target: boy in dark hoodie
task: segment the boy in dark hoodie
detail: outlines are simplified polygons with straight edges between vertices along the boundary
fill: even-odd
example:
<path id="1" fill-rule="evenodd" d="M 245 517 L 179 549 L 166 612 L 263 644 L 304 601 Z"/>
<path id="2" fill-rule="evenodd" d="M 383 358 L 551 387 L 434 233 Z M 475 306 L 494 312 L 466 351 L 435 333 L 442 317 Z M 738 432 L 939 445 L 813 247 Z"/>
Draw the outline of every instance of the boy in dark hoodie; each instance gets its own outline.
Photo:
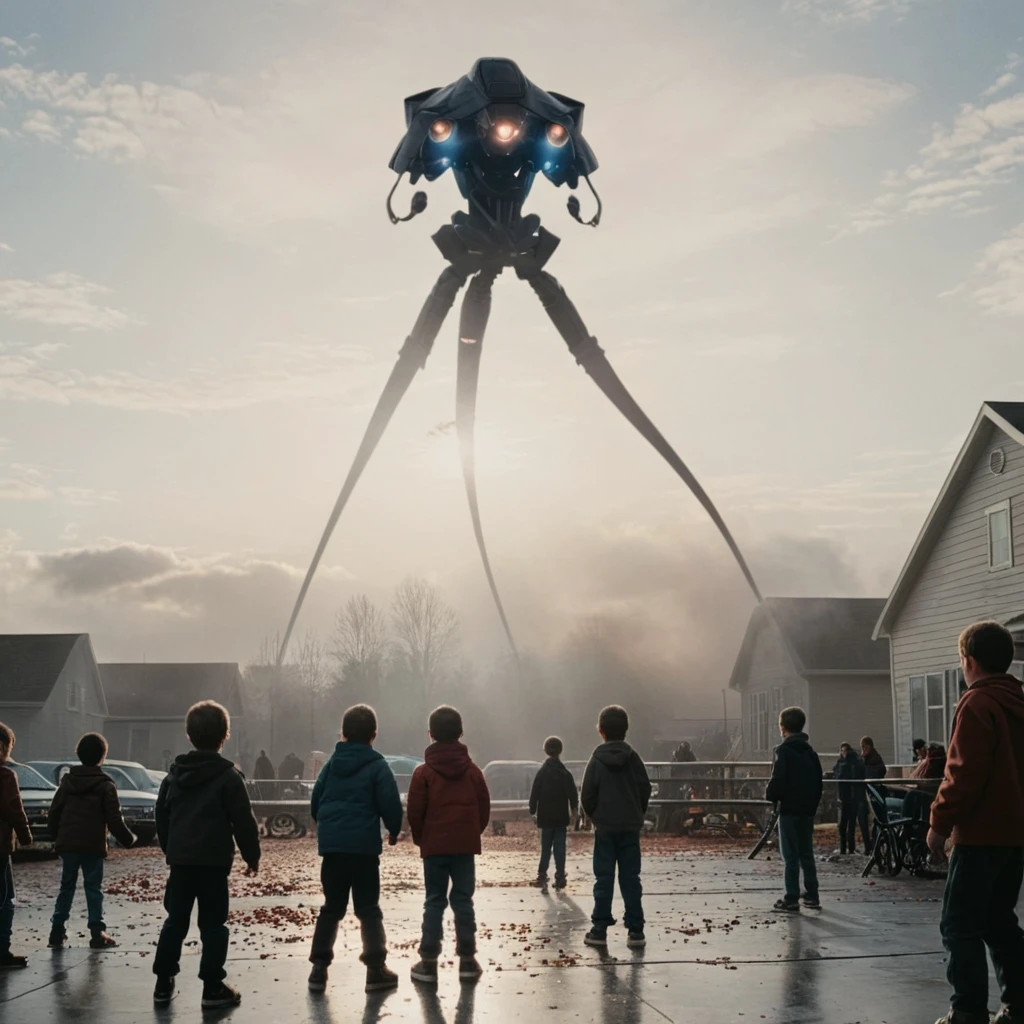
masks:
<path id="1" fill-rule="evenodd" d="M 839 781 L 837 786 L 840 809 L 839 834 L 841 855 L 856 853 L 856 828 L 859 819 L 865 853 L 870 853 L 870 846 L 865 788 L 861 780 L 865 779 L 865 767 L 860 757 L 850 744 L 844 743 L 840 745 L 839 755 L 833 773 L 834 778 Z"/>
<path id="2" fill-rule="evenodd" d="M 15 834 L 20 845 L 27 846 L 32 844 L 32 836 L 20 794 L 17 775 L 7 764 L 15 742 L 14 731 L 0 722 L 0 969 L 26 968 L 28 964 L 27 957 L 10 953 L 15 902 L 15 891 L 11 860 Z"/>
<path id="3" fill-rule="evenodd" d="M 160 787 L 156 808 L 156 823 L 159 842 L 170 869 L 163 902 L 168 915 L 161 932 L 152 970 L 157 977 L 153 1002 L 163 1006 L 173 998 L 183 942 L 188 932 L 193 905 L 198 901 L 198 923 L 202 944 L 199 976 L 203 981 L 202 1007 L 214 1008 L 238 1005 L 242 995 L 223 981 L 230 934 L 226 925 L 229 907 L 228 879 L 237 842 L 250 878 L 258 872 L 260 849 L 258 829 L 241 773 L 220 752 L 229 735 L 230 719 L 226 708 L 213 701 L 201 701 L 190 708 L 186 717 L 186 732 L 194 750 L 176 757 Z"/>
<path id="4" fill-rule="evenodd" d="M 104 773 L 101 766 L 108 752 L 107 740 L 99 733 L 88 733 L 80 739 L 75 752 L 82 764 L 72 767 L 62 780 L 49 810 L 48 827 L 62 861 L 62 874 L 59 893 L 56 899 L 48 944 L 50 948 L 62 948 L 67 939 L 66 924 L 73 904 L 79 872 L 82 876 L 88 913 L 88 926 L 91 934 L 90 949 L 109 949 L 118 944 L 107 934 L 103 918 L 103 890 L 104 861 L 107 855 L 107 829 L 124 848 L 132 847 L 136 838 L 124 822 L 114 780 Z"/>
<path id="5" fill-rule="evenodd" d="M 645 942 L 642 901 L 640 836 L 652 789 L 643 761 L 625 740 L 629 724 L 627 710 L 617 705 L 608 705 L 600 711 L 597 728 L 604 742 L 595 749 L 585 771 L 581 789 L 581 806 L 594 825 L 593 871 L 595 876 L 592 927 L 583 940 L 587 945 L 599 948 L 607 947 L 607 928 L 615 924 L 612 909 L 616 867 L 624 906 L 624 922 L 628 932 L 627 947 L 642 948 Z"/>
<path id="6" fill-rule="evenodd" d="M 541 853 L 536 884 L 546 893 L 550 858 L 553 850 L 555 862 L 555 890 L 565 889 L 566 835 L 568 826 L 578 810 L 578 793 L 574 777 L 559 759 L 564 747 L 560 738 L 553 736 L 544 741 L 544 749 L 547 759 L 535 776 L 529 800 L 529 813 L 536 816 L 536 823 L 541 833 Z"/>
<path id="7" fill-rule="evenodd" d="M 780 713 L 779 726 L 783 742 L 777 746 L 770 780 L 766 790 L 766 799 L 778 805 L 780 850 L 784 861 L 785 897 L 775 902 L 774 910 L 791 912 L 800 910 L 800 873 L 802 868 L 804 879 L 804 906 L 813 909 L 820 909 L 819 893 L 813 843 L 814 821 L 823 791 L 823 777 L 819 758 L 811 746 L 805 733 L 806 715 L 800 707 L 787 707 Z"/>
<path id="8" fill-rule="evenodd" d="M 460 740 L 464 732 L 461 714 L 451 706 L 439 706 L 429 716 L 429 735 L 433 743 L 425 750 L 425 763 L 414 769 L 407 800 L 407 813 L 414 843 L 420 847 L 424 867 L 425 899 L 419 962 L 411 969 L 412 980 L 436 986 L 438 979 L 438 960 L 442 946 L 444 910 L 450 905 L 454 915 L 460 981 L 477 982 L 483 971 L 476 957 L 476 925 L 473 898 L 475 887 L 475 856 L 481 853 L 481 836 L 490 818 L 490 795 L 483 775 Z"/>
<path id="9" fill-rule="evenodd" d="M 383 756 L 372 748 L 378 731 L 375 711 L 367 705 L 356 705 L 344 711 L 340 741 L 320 772 L 311 797 L 311 815 L 317 826 L 318 851 L 321 857 L 321 880 L 325 899 L 316 924 L 310 957 L 313 966 L 308 983 L 311 992 L 324 992 L 340 922 L 345 915 L 350 893 L 355 913 L 360 922 L 363 947 L 361 959 L 367 968 L 365 991 L 370 992 L 395 988 L 399 977 L 385 966 L 387 951 L 380 901 L 381 820 L 388 832 L 390 845 L 395 845 L 403 820 L 403 808 L 395 777 Z"/>
<path id="10" fill-rule="evenodd" d="M 948 953 L 947 978 L 953 990 L 950 1011 L 938 1024 L 984 1024 L 988 1019 L 988 971 L 985 952 L 987 945 L 1004 1004 L 992 1024 L 1022 1024 L 1024 1020 L 1024 935 L 1015 914 L 1024 876 L 1024 697 L 1020 681 L 1007 673 L 1015 657 L 1014 637 L 999 623 L 984 622 L 969 627 L 959 638 L 960 657 L 967 688 L 957 704 L 944 778 L 931 808 L 928 844 L 934 856 L 941 859 L 948 837 L 953 843 L 942 909 L 941 934 Z"/>

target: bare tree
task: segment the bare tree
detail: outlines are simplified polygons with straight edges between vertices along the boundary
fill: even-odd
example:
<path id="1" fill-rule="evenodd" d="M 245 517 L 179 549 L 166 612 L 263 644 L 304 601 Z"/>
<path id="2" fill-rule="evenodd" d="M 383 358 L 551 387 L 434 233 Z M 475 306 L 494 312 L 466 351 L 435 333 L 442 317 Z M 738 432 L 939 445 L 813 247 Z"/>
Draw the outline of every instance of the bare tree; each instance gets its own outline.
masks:
<path id="1" fill-rule="evenodd" d="M 282 682 L 276 666 L 277 651 L 279 646 L 279 635 L 264 634 L 261 638 L 259 649 L 246 668 L 247 687 L 250 702 L 258 718 L 269 723 L 269 748 L 272 754 L 275 748 L 275 734 L 277 697 Z"/>
<path id="2" fill-rule="evenodd" d="M 458 618 L 453 608 L 445 602 L 439 591 L 427 581 L 418 577 L 407 577 L 397 588 L 392 604 L 392 620 L 398 648 L 426 704 L 445 670 L 459 652 Z"/>
<path id="3" fill-rule="evenodd" d="M 315 749 L 317 703 L 324 691 L 327 679 L 327 672 L 323 644 L 311 631 L 307 631 L 298 650 L 298 675 L 301 686 L 308 696 L 309 704 L 309 751 Z"/>
<path id="4" fill-rule="evenodd" d="M 339 665 L 339 684 L 362 701 L 371 702 L 377 696 L 386 668 L 387 655 L 390 643 L 387 620 L 384 612 L 370 601 L 364 593 L 352 597 L 338 613 L 330 652 Z"/>

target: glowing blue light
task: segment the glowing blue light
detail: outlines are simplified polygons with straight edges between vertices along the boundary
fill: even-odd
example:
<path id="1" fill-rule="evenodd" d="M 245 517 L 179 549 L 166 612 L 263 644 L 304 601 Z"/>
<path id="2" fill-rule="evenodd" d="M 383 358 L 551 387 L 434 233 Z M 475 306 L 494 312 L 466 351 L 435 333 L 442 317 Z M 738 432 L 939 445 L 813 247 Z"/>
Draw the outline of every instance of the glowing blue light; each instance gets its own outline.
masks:
<path id="1" fill-rule="evenodd" d="M 441 164 L 446 167 L 449 166 L 450 162 L 449 158 L 445 157 L 441 159 Z"/>
<path id="2" fill-rule="evenodd" d="M 546 161 L 543 166 L 545 170 L 550 170 L 552 165 L 551 161 Z"/>

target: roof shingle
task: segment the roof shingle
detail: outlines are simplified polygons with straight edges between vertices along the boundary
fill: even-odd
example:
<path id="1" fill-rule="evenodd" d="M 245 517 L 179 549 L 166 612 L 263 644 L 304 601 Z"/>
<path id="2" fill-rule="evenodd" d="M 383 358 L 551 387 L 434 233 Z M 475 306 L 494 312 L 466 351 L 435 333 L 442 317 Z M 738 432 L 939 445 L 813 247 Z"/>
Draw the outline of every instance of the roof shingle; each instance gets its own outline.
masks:
<path id="1" fill-rule="evenodd" d="M 232 710 L 237 703 L 240 675 L 238 663 L 123 663 L 99 665 L 110 716 L 120 718 L 151 718 L 184 717 L 189 707 L 200 700 L 217 700 Z"/>
<path id="2" fill-rule="evenodd" d="M 767 598 L 765 604 L 790 648 L 797 656 L 805 672 L 890 671 L 888 644 L 871 640 L 873 630 L 886 602 L 886 598 Z"/>
<path id="3" fill-rule="evenodd" d="M 22 634 L 0 636 L 0 703 L 15 703 L 46 704 L 75 644 L 83 634 Z"/>

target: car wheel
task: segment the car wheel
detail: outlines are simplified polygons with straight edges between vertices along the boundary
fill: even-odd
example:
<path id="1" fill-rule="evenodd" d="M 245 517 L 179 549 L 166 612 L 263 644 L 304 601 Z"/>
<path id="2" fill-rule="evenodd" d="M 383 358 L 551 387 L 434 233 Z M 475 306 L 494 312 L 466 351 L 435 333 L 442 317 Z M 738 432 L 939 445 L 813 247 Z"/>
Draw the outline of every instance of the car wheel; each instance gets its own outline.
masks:
<path id="1" fill-rule="evenodd" d="M 267 821 L 266 828 L 268 837 L 282 839 L 300 838 L 306 834 L 306 830 L 293 815 L 286 813 L 282 813 L 271 816 Z"/>

